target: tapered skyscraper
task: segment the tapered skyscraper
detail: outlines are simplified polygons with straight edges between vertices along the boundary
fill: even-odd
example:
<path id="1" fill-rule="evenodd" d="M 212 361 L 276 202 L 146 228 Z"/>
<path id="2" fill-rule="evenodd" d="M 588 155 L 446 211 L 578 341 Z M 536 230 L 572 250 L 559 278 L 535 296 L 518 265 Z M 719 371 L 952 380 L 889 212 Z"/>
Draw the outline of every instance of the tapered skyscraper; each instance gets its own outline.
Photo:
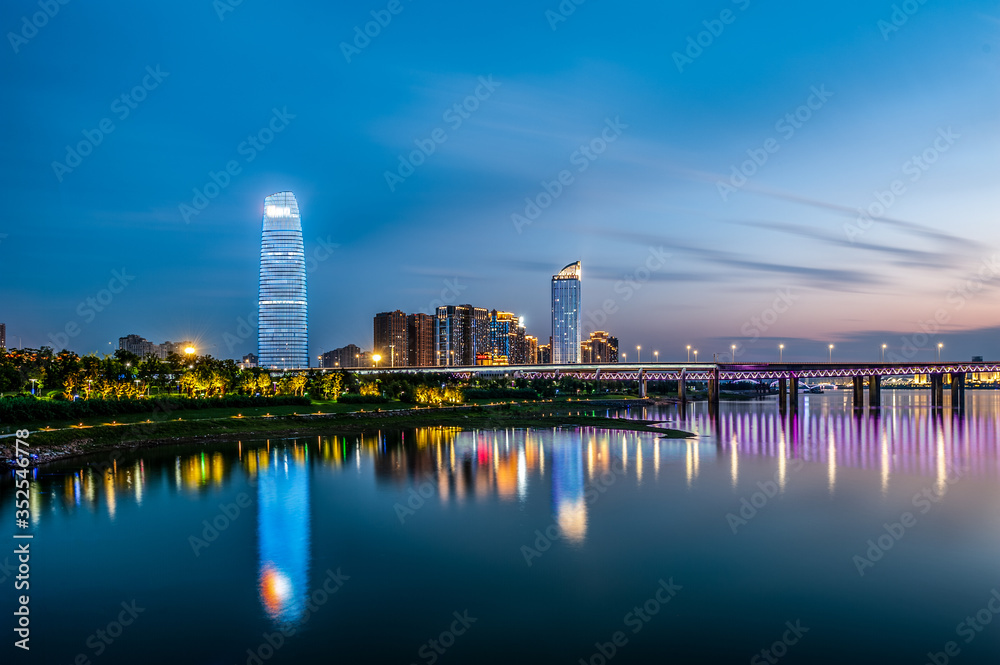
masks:
<path id="1" fill-rule="evenodd" d="M 300 215 L 297 202 L 292 192 L 280 192 L 267 197 L 264 202 L 259 278 L 258 329 L 258 365 L 263 368 L 303 368 L 309 366 L 308 342 L 308 310 L 305 262 Z"/>
<path id="2" fill-rule="evenodd" d="M 552 304 L 552 347 L 551 351 L 553 364 L 576 364 L 580 362 L 581 344 L 580 316 L 581 310 L 581 263 L 577 262 L 567 266 L 552 278 L 551 296 Z"/>

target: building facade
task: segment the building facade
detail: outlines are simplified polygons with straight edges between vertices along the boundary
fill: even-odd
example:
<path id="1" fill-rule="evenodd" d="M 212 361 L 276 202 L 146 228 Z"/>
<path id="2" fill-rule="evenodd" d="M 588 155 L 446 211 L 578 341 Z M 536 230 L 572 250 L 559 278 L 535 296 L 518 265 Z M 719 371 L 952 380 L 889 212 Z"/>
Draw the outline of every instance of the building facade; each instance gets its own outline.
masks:
<path id="1" fill-rule="evenodd" d="M 407 315 L 399 310 L 380 313 L 374 317 L 373 354 L 381 355 L 381 366 L 390 367 L 402 367 L 408 365 L 409 348 L 407 324 Z"/>
<path id="2" fill-rule="evenodd" d="M 618 339 L 610 335 L 604 331 L 596 331 L 590 334 L 589 340 L 584 343 L 589 344 L 591 357 L 589 361 L 585 360 L 584 362 L 590 362 L 596 364 L 618 363 Z"/>
<path id="3" fill-rule="evenodd" d="M 370 364 L 367 360 L 367 353 L 363 352 L 361 348 L 353 344 L 349 344 L 343 347 L 321 354 L 320 367 L 325 368 L 343 368 L 366 367 Z"/>
<path id="4" fill-rule="evenodd" d="M 582 276 L 581 263 L 577 262 L 567 266 L 552 277 L 551 288 L 552 338 L 552 364 L 576 364 L 580 362 L 581 342 L 580 316 L 581 312 L 581 284 Z"/>
<path id="5" fill-rule="evenodd" d="M 426 314 L 419 313 L 407 315 L 408 358 L 408 365 L 418 367 L 428 367 L 436 364 L 434 345 L 434 323 L 435 317 Z"/>
<path id="6" fill-rule="evenodd" d="M 272 369 L 297 368 L 309 367 L 308 338 L 308 309 L 306 275 L 301 219 L 297 202 L 292 192 L 281 192 L 265 197 L 261 239 L 258 310 L 258 361 L 261 367 Z"/>

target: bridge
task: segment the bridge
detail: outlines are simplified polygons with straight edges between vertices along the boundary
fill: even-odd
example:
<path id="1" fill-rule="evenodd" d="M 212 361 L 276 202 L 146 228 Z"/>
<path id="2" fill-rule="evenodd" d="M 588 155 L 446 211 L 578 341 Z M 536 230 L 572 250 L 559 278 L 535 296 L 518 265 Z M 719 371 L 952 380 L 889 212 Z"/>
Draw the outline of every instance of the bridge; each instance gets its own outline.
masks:
<path id="1" fill-rule="evenodd" d="M 344 368 L 354 373 L 365 375 L 393 373 L 400 374 L 426 373 L 447 375 L 460 379 L 503 377 L 533 379 L 557 379 L 564 377 L 598 381 L 631 381 L 639 383 L 641 397 L 646 397 L 648 381 L 677 381 L 678 397 L 684 402 L 687 398 L 687 384 L 691 382 L 707 383 L 710 408 L 717 408 L 720 400 L 720 390 L 722 382 L 745 381 L 778 381 L 779 408 L 783 412 L 798 412 L 799 380 L 843 378 L 852 378 L 854 409 L 862 409 L 865 405 L 865 383 L 868 387 L 868 407 L 874 410 L 882 408 L 881 385 L 884 378 L 924 375 L 929 377 L 932 407 L 944 407 L 945 384 L 950 384 L 952 407 L 964 412 L 967 377 L 973 373 L 1000 373 L 1000 363 L 993 362 L 883 363 L 661 363 L 638 363 L 557 365 L 473 366 L 451 366 L 376 368 Z"/>

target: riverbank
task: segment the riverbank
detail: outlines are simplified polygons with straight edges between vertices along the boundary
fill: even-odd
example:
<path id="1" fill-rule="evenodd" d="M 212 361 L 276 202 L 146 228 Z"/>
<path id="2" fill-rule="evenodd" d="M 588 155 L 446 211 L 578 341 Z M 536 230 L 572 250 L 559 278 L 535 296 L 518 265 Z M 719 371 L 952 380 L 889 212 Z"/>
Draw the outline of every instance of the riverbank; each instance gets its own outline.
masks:
<path id="1" fill-rule="evenodd" d="M 580 426 L 656 433 L 667 438 L 688 438 L 695 435 L 686 431 L 658 427 L 656 422 L 613 417 L 606 414 L 612 409 L 629 408 L 653 405 L 653 401 L 630 399 L 518 404 L 473 405 L 456 407 L 359 410 L 345 413 L 297 413 L 281 415 L 241 415 L 236 408 L 230 416 L 195 420 L 179 418 L 157 420 L 152 418 L 140 423 L 112 423 L 53 430 L 32 431 L 28 440 L 33 464 L 38 465 L 73 457 L 119 449 L 135 449 L 170 444 L 266 437 L 285 438 L 317 434 L 358 433 L 426 427 L 453 427 L 463 429 L 493 429 Z M 0 439 L 0 457 L 9 465 L 14 456 L 14 438 Z"/>

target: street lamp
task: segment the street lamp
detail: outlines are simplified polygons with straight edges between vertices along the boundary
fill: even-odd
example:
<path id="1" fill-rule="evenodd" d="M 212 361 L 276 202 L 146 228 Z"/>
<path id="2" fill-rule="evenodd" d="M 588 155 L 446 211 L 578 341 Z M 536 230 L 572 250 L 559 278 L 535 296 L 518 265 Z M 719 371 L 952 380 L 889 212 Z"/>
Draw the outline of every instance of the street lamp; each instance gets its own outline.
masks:
<path id="1" fill-rule="evenodd" d="M 654 351 L 654 357 L 656 362 L 658 362 L 658 351 Z"/>
<path id="2" fill-rule="evenodd" d="M 881 362 L 884 363 L 885 361 L 885 353 L 887 348 L 887 344 L 882 344 L 881 349 Z"/>
<path id="3" fill-rule="evenodd" d="M 785 347 L 785 345 L 783 344 L 779 344 L 779 363 L 783 363 L 783 351 Z"/>
<path id="4" fill-rule="evenodd" d="M 941 355 L 944 344 L 939 342 L 937 346 L 938 352 L 938 361 L 940 364 L 941 360 Z"/>
<path id="5" fill-rule="evenodd" d="M 641 363 L 641 346 L 637 345 L 637 362 Z"/>
<path id="6" fill-rule="evenodd" d="M 622 354 L 623 363 L 627 363 L 627 353 L 623 351 Z"/>
<path id="7" fill-rule="evenodd" d="M 735 345 L 731 345 L 732 357 L 732 362 L 735 363 L 735 357 L 736 345 L 734 344 Z"/>
<path id="8" fill-rule="evenodd" d="M 29 380 L 32 382 L 32 395 L 35 395 L 35 386 L 37 379 L 33 378 Z"/>
<path id="9" fill-rule="evenodd" d="M 690 344 L 686 346 L 687 352 L 687 362 L 691 362 L 691 352 L 692 348 Z"/>
<path id="10" fill-rule="evenodd" d="M 829 350 L 829 362 L 832 363 L 832 352 L 836 345 L 830 344 L 828 348 Z"/>
<path id="11" fill-rule="evenodd" d="M 695 363 L 699 362 L 698 361 L 698 350 L 694 350 L 693 353 L 694 353 Z"/>
<path id="12" fill-rule="evenodd" d="M 378 367 L 378 363 L 381 359 L 381 355 L 377 354 L 373 354 L 372 359 L 374 363 L 376 369 Z"/>

